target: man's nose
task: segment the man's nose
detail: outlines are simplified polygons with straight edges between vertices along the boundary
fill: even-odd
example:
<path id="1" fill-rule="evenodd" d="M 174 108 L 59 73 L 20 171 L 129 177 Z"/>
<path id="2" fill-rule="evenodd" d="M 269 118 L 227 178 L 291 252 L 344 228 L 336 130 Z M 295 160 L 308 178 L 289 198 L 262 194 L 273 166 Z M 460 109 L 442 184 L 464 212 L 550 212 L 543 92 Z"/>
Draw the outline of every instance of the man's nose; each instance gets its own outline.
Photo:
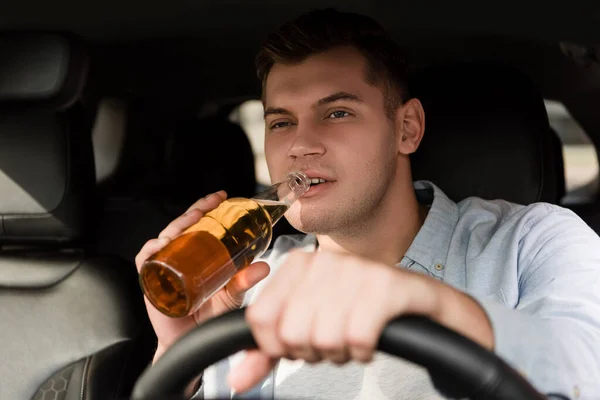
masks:
<path id="1" fill-rule="evenodd" d="M 288 150 L 288 156 L 292 158 L 298 158 L 312 156 L 319 156 L 325 154 L 325 148 L 321 139 L 321 136 L 317 130 L 316 127 L 309 124 L 302 124 L 305 126 L 298 125 L 292 142 Z"/>

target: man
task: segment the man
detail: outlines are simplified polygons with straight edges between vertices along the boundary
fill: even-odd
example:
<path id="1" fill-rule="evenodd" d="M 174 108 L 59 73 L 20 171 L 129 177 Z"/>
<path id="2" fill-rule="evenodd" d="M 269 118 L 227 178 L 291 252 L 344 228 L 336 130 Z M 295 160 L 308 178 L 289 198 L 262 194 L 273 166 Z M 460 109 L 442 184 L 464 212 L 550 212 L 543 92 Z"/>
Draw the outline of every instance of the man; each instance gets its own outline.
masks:
<path id="1" fill-rule="evenodd" d="M 203 321 L 242 305 L 249 305 L 246 316 L 260 349 L 239 354 L 208 369 L 189 391 L 191 395 L 199 386 L 206 397 L 231 397 L 232 390 L 263 398 L 433 398 L 438 396 L 425 371 L 395 358 L 373 352 L 382 329 L 389 320 L 406 313 L 424 315 L 495 352 L 520 371 L 543 393 L 591 399 L 600 395 L 600 247 L 600 238 L 570 211 L 547 204 L 524 206 L 479 200 L 454 204 L 433 182 L 412 182 L 409 156 L 417 150 L 424 133 L 425 117 L 421 103 L 406 92 L 406 71 L 399 49 L 374 21 L 361 16 L 328 10 L 310 13 L 287 24 L 271 35 L 257 57 L 258 74 L 262 81 L 265 112 L 265 154 L 272 181 L 278 181 L 292 170 L 303 170 L 312 178 L 325 179 L 294 204 L 285 216 L 294 227 L 308 235 L 281 237 L 267 255 L 235 276 L 232 281 L 191 317 L 171 320 L 148 304 L 148 311 L 159 340 L 155 360 L 180 336 Z M 198 201 L 142 248 L 136 259 L 137 266 L 226 198 L 225 192 L 218 192 Z M 496 293 L 515 293 L 519 300 L 512 306 Z M 432 270 L 432 259 L 445 273 L 440 281 Z M 426 192 L 433 196 L 432 202 L 417 194 Z"/>

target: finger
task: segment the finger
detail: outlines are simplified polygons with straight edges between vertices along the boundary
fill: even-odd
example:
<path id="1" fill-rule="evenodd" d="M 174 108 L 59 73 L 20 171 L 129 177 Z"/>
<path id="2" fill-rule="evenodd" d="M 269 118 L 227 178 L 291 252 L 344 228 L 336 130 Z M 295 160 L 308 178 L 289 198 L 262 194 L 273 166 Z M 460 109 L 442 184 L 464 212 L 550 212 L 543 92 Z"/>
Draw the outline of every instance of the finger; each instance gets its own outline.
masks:
<path id="1" fill-rule="evenodd" d="M 308 255 L 295 252 L 290 254 L 286 262 L 272 278 L 268 285 L 266 285 L 254 304 L 250 305 L 246 310 L 246 318 L 260 350 L 273 358 L 279 358 L 286 355 L 286 350 L 278 337 L 278 328 L 281 311 L 285 308 L 289 294 L 298 283 L 304 278 L 305 272 L 304 266 L 308 261 Z"/>
<path id="2" fill-rule="evenodd" d="M 267 276 L 270 271 L 270 267 L 265 262 L 257 262 L 238 272 L 224 288 L 214 295 L 220 300 L 213 303 L 212 314 L 217 315 L 241 307 L 244 300 L 244 296 L 247 291 Z M 199 323 L 204 318 L 200 314 L 196 316 Z"/>
<path id="3" fill-rule="evenodd" d="M 366 279 L 361 290 L 365 295 L 354 301 L 352 313 L 350 314 L 346 330 L 346 341 L 349 347 L 352 359 L 365 363 L 371 361 L 382 331 L 385 325 L 391 318 L 389 302 L 393 287 L 392 280 L 389 273 L 384 270 L 379 271 L 370 271 L 368 279 Z M 397 291 L 396 287 L 395 297 L 402 297 L 403 293 Z"/>
<path id="4" fill-rule="evenodd" d="M 194 203 L 189 207 L 187 211 L 190 211 L 194 209 L 199 209 L 204 212 L 208 212 L 209 211 L 221 202 L 227 199 L 227 194 L 225 190 L 221 190 L 210 194 L 200 199 Z M 207 209 L 206 204 L 212 205 L 212 208 Z M 216 205 L 213 204 L 216 202 Z"/>
<path id="5" fill-rule="evenodd" d="M 170 242 L 169 238 L 164 237 L 162 238 L 157 238 L 147 241 L 136 256 L 135 258 L 135 262 L 138 272 L 139 272 L 144 262 L 152 255 L 160 250 Z"/>
<path id="6" fill-rule="evenodd" d="M 263 353 L 257 350 L 251 350 L 253 351 L 248 351 L 244 359 L 235 367 L 231 370 L 227 378 L 229 386 L 237 393 L 245 392 L 258 384 L 266 377 L 276 364 L 277 360 L 269 357 Z"/>
<path id="7" fill-rule="evenodd" d="M 174 220 L 164 229 L 159 233 L 158 237 L 168 237 L 172 239 L 180 235 L 184 231 L 194 224 L 198 222 L 203 215 L 217 207 L 227 196 L 223 190 L 209 195 L 197 201 L 183 214 Z"/>
<path id="8" fill-rule="evenodd" d="M 252 264 L 236 273 L 225 288 L 232 301 L 240 306 L 247 291 L 253 287 L 269 275 L 270 271 L 269 265 L 265 262 L 256 262 Z"/>
<path id="9" fill-rule="evenodd" d="M 171 240 L 175 238 L 188 228 L 198 222 L 202 217 L 204 213 L 197 209 L 191 210 L 183 214 L 175 219 L 164 228 L 158 235 L 158 237 L 165 237 L 171 239 Z"/>
<path id="10" fill-rule="evenodd" d="M 278 335 L 286 350 L 286 357 L 292 359 L 302 359 L 309 363 L 315 363 L 322 359 L 312 341 L 312 331 L 315 327 L 315 319 L 321 307 L 325 306 L 322 300 L 326 297 L 325 293 L 332 291 L 332 284 L 335 285 L 335 275 L 338 269 L 333 265 L 327 265 L 327 269 L 323 270 L 322 266 L 314 262 L 320 257 L 312 257 L 310 265 L 306 264 L 301 267 L 307 271 L 304 279 L 298 282 L 292 292 L 288 294 L 287 306 L 282 311 L 278 327 Z M 338 300 L 333 296 L 336 305 Z"/>
<path id="11" fill-rule="evenodd" d="M 265 262 L 256 262 L 238 272 L 226 286 L 215 294 L 213 299 L 218 301 L 211 301 L 211 305 L 209 309 L 201 308 L 193 315 L 198 325 L 210 318 L 241 307 L 244 300 L 244 296 L 247 291 L 270 273 L 270 267 Z M 234 288 L 229 289 L 230 285 Z M 235 293 L 233 296 L 231 293 Z"/>
<path id="12" fill-rule="evenodd" d="M 319 291 L 319 308 L 313 322 L 311 337 L 311 342 L 314 348 L 318 351 L 320 358 L 325 359 L 337 364 L 342 364 L 350 360 L 350 351 L 346 342 L 346 335 L 347 323 L 356 301 L 362 301 L 361 290 L 364 280 L 365 268 L 359 268 L 348 260 L 336 258 L 330 261 L 328 267 L 332 281 L 328 290 Z"/>

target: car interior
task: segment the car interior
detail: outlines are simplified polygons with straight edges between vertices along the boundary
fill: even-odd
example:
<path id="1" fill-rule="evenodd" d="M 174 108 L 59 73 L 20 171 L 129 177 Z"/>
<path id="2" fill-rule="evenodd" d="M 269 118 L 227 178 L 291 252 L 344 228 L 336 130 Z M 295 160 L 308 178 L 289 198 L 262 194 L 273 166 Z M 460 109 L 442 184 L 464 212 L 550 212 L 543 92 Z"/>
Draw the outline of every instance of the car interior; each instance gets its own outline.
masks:
<path id="1" fill-rule="evenodd" d="M 253 57 L 264 37 L 283 21 L 322 4 L 314 2 L 289 2 L 283 10 L 266 1 L 238 4 L 215 2 L 159 7 L 137 1 L 125 4 L 112 1 L 76 5 L 60 0 L 43 16 L 33 16 L 23 1 L 0 15 L 0 337 L 5 345 L 0 348 L 0 399 L 127 399 L 137 379 L 151 361 L 157 342 L 147 317 L 134 263 L 138 250 L 199 198 L 223 188 L 230 197 L 251 197 L 265 185 L 257 180 L 255 156 L 246 130 L 230 116 L 243 102 L 260 99 L 260 83 L 253 72 Z M 596 195 L 584 202 L 566 204 L 565 164 L 562 140 L 550 124 L 544 100 L 561 101 L 597 148 L 600 137 L 600 49 L 600 35 L 592 29 L 599 10 L 578 8 L 562 9 L 546 4 L 522 7 L 516 15 L 509 6 L 495 11 L 504 24 L 465 16 L 460 7 L 450 9 L 441 2 L 432 16 L 433 3 L 365 5 L 357 1 L 327 3 L 338 8 L 373 15 L 405 47 L 411 68 L 409 92 L 424 103 L 427 128 L 420 150 L 411 157 L 414 179 L 430 179 L 457 202 L 472 196 L 529 204 L 542 201 L 569 207 L 600 234 L 600 201 Z M 297 233 L 284 219 L 275 226 L 274 236 Z M 577 29 L 566 26 L 576 21 Z"/>

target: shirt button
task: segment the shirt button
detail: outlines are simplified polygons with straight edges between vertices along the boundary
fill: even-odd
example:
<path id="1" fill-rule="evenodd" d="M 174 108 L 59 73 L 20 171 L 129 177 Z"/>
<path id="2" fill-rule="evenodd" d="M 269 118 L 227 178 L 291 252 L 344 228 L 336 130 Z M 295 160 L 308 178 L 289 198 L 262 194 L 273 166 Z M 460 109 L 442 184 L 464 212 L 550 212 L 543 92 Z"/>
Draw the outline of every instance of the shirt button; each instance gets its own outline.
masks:
<path id="1" fill-rule="evenodd" d="M 435 265 L 435 269 L 438 271 L 439 271 L 443 270 L 444 266 L 443 265 L 438 263 L 438 264 Z"/>

